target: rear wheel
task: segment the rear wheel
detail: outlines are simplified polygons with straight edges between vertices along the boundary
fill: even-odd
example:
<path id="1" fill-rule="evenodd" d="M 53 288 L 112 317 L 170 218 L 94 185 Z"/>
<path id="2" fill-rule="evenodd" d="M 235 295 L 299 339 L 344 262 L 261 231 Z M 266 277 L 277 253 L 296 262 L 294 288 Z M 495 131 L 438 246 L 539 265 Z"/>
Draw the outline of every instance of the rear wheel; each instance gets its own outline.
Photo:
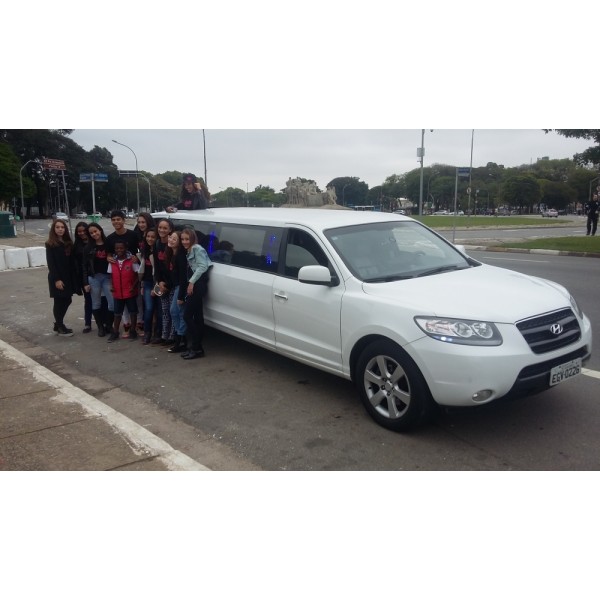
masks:
<path id="1" fill-rule="evenodd" d="M 357 363 L 356 380 L 361 398 L 366 409 L 376 422 L 386 428 L 396 431 L 406 431 L 426 421 L 431 415 L 434 405 L 429 390 L 419 369 L 407 353 L 394 343 L 386 340 L 372 342 L 361 354 Z"/>

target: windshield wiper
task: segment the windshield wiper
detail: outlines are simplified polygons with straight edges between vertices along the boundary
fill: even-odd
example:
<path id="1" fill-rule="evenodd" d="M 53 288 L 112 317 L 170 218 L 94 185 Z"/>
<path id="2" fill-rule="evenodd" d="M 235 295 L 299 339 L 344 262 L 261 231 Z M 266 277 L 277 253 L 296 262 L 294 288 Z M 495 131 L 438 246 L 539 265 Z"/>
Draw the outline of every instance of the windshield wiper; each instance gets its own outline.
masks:
<path id="1" fill-rule="evenodd" d="M 389 282 L 401 280 L 410 279 L 414 277 L 414 275 L 395 275 L 393 276 L 388 276 L 375 278 L 365 279 L 363 283 L 370 283 Z"/>
<path id="2" fill-rule="evenodd" d="M 441 266 L 421 273 L 417 276 L 420 277 L 427 276 L 441 273 L 446 272 L 465 269 L 470 267 L 451 265 L 444 265 L 446 266 Z"/>

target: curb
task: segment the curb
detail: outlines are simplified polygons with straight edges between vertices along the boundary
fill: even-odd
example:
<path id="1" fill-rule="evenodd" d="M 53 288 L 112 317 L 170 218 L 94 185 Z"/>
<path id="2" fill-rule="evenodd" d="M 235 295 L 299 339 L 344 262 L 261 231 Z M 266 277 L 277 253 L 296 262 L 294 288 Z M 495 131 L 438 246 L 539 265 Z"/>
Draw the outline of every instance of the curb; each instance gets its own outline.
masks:
<path id="1" fill-rule="evenodd" d="M 28 370 L 32 377 L 41 381 L 58 391 L 64 402 L 71 402 L 79 404 L 84 410 L 93 415 L 100 415 L 105 422 L 116 429 L 136 447 L 147 448 L 172 471 L 212 471 L 208 467 L 204 466 L 185 454 L 175 449 L 162 439 L 130 419 L 41 365 L 0 338 L 0 352 L 7 357 Z"/>

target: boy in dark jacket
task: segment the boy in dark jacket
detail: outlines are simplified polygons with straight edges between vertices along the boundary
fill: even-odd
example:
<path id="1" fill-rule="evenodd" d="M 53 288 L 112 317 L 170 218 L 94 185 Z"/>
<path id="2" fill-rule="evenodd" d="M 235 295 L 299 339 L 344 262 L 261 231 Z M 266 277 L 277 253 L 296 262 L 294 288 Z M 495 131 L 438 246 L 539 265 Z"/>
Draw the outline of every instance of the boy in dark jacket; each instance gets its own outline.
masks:
<path id="1" fill-rule="evenodd" d="M 131 320 L 130 340 L 135 340 L 137 336 L 136 326 L 137 320 L 137 298 L 139 291 L 139 281 L 137 273 L 139 269 L 139 261 L 128 251 L 125 241 L 117 241 L 114 245 L 114 263 L 109 264 L 108 270 L 112 278 L 112 290 L 114 302 L 114 318 L 113 329 L 107 342 L 113 342 L 119 338 L 119 330 L 124 308 L 127 307 Z"/>

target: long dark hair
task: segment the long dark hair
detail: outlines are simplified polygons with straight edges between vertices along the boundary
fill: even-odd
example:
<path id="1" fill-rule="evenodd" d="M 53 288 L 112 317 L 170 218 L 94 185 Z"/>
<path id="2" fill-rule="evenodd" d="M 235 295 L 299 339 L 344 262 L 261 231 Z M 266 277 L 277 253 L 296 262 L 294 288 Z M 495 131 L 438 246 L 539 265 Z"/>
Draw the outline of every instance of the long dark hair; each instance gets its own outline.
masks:
<path id="1" fill-rule="evenodd" d="M 164 261 L 166 265 L 170 265 L 174 262 L 176 254 L 183 248 L 181 245 L 181 235 L 182 231 L 178 230 L 174 230 L 169 236 L 176 234 L 179 241 L 178 249 L 174 252 L 172 248 L 168 244 L 165 253 L 165 257 Z"/>
<path id="2" fill-rule="evenodd" d="M 89 236 L 88 229 L 89 225 L 83 221 L 79 221 L 76 225 L 74 229 L 74 245 L 75 249 L 81 249 L 86 246 L 89 241 Z M 79 236 L 77 230 L 82 227 L 85 229 L 86 236 L 88 237 L 88 241 L 83 241 Z"/>
<path id="3" fill-rule="evenodd" d="M 141 231 L 137 223 L 137 219 L 142 218 L 146 223 L 146 231 L 151 228 L 155 226 L 154 220 L 151 214 L 147 212 L 143 212 L 138 214 L 138 216 L 136 220 L 136 224 L 133 231 L 137 234 L 140 241 L 144 239 L 146 233 Z"/>
<path id="4" fill-rule="evenodd" d="M 65 253 L 70 254 L 73 244 L 67 225 L 63 220 L 54 218 L 52 222 L 50 228 L 48 240 L 46 242 L 46 246 L 51 247 L 57 247 L 61 245 L 65 245 Z M 62 241 L 55 232 L 55 226 L 57 222 L 61 222 L 65 228 L 65 232 L 62 237 Z"/>
<path id="5" fill-rule="evenodd" d="M 88 227 L 88 240 L 89 238 L 88 244 L 91 244 L 96 245 L 96 241 L 91 237 L 90 233 L 90 229 L 95 228 L 99 230 L 101 234 L 102 243 L 106 243 L 106 236 L 103 229 L 101 225 L 97 223 L 91 223 Z"/>
<path id="6" fill-rule="evenodd" d="M 151 232 L 155 233 L 156 237 L 155 242 L 158 238 L 158 233 L 155 227 L 150 227 L 143 233 L 143 257 L 148 258 L 154 253 L 155 245 L 153 244 L 151 245 L 147 243 L 146 239 L 147 233 Z"/>

